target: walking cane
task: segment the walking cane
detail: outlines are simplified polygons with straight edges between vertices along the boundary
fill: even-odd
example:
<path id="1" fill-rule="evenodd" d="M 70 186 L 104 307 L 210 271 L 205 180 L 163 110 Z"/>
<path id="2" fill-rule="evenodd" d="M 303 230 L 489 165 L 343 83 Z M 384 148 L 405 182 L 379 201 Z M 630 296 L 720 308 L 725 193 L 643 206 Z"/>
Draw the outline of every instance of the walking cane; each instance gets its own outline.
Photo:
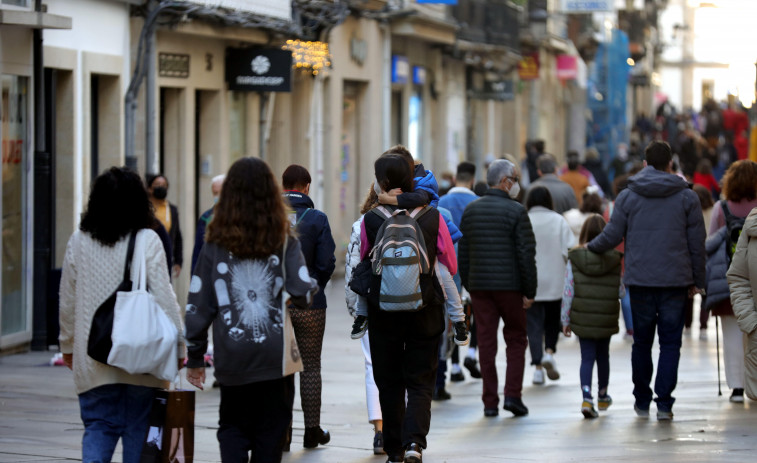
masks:
<path id="1" fill-rule="evenodd" d="M 721 383 L 720 364 L 719 341 L 719 316 L 716 316 L 716 343 L 717 365 L 718 389 L 718 396 L 722 396 Z"/>

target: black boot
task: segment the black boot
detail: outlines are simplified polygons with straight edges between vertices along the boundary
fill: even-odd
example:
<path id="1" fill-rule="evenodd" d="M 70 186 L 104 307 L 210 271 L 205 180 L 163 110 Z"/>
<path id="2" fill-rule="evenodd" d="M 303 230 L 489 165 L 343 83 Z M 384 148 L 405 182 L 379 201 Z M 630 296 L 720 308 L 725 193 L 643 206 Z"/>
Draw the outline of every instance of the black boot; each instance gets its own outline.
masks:
<path id="1" fill-rule="evenodd" d="M 327 444 L 330 440 L 330 435 L 328 431 L 323 429 L 319 426 L 314 427 L 309 427 L 305 429 L 303 444 L 304 448 L 316 448 L 319 444 L 322 445 Z"/>

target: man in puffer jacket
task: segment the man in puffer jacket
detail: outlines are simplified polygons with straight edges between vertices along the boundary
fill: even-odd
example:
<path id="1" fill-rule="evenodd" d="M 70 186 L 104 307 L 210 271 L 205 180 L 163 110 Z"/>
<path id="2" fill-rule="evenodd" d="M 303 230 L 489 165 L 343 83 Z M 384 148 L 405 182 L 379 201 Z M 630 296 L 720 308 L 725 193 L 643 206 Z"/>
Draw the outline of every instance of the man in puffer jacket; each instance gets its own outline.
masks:
<path id="1" fill-rule="evenodd" d="M 518 416 L 526 415 L 528 410 L 521 400 L 526 348 L 528 343 L 526 328 L 526 308 L 530 307 L 536 294 L 537 280 L 535 257 L 535 238 L 526 209 L 516 200 L 520 189 L 518 172 L 514 164 L 506 160 L 496 160 L 489 167 L 487 174 L 488 190 L 483 197 L 470 203 L 465 209 L 461 222 L 462 238 L 459 243 L 459 265 L 462 282 L 471 294 L 478 330 L 480 365 L 483 382 L 484 415 L 488 417 L 498 416 L 497 371 L 495 361 L 497 350 L 497 334 L 500 317 L 505 324 L 503 332 L 506 344 L 507 368 L 506 372 L 504 409 Z"/>
<path id="2" fill-rule="evenodd" d="M 675 400 L 672 393 L 676 385 L 686 301 L 703 288 L 705 283 L 705 228 L 699 200 L 686 181 L 671 173 L 672 152 L 667 142 L 653 141 L 645 150 L 647 167 L 629 179 L 629 187 L 618 195 L 610 222 L 600 235 L 586 245 L 591 252 L 601 253 L 613 249 L 625 239 L 625 268 L 624 283 L 629 288 L 634 325 L 634 343 L 632 349 L 632 373 L 634 385 L 635 411 L 639 417 L 648 417 L 653 394 L 650 384 L 653 372 L 652 349 L 656 327 L 659 335 L 660 350 L 655 387 L 658 420 L 672 420 L 672 407 Z"/>
<path id="3" fill-rule="evenodd" d="M 755 294 L 757 294 L 757 239 L 753 240 L 757 235 L 757 209 L 753 209 L 747 218 L 738 241 L 731 265 L 727 275 L 731 296 L 731 301 L 738 324 L 742 331 L 748 335 L 748 340 L 745 351 L 745 393 L 751 400 L 757 400 L 757 307 L 755 303 Z"/>

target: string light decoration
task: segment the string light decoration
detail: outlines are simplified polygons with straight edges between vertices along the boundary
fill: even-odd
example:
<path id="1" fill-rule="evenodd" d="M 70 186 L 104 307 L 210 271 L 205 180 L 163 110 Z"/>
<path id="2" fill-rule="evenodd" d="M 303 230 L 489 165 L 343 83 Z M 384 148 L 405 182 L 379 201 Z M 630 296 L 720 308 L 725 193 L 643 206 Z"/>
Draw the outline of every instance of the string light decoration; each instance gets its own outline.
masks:
<path id="1" fill-rule="evenodd" d="M 309 70 L 314 76 L 319 74 L 322 70 L 331 67 L 331 58 L 328 43 L 316 41 L 305 41 L 294 39 L 289 39 L 282 47 L 283 50 L 287 50 L 292 52 L 293 64 L 296 69 Z"/>

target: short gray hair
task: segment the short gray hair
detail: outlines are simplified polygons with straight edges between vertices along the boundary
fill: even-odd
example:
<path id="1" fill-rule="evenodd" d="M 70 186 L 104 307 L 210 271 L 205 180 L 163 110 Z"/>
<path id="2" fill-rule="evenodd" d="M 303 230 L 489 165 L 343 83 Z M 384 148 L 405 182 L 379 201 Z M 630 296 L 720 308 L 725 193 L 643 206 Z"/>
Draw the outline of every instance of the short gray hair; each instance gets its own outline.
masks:
<path id="1" fill-rule="evenodd" d="M 492 162 L 489 166 L 487 172 L 487 184 L 491 187 L 497 186 L 505 177 L 512 176 L 515 170 L 515 165 L 510 161 L 502 159 L 499 159 Z"/>
<path id="2" fill-rule="evenodd" d="M 555 159 L 552 155 L 548 154 L 543 154 L 538 157 L 536 162 L 538 170 L 540 170 L 542 174 L 552 174 L 556 172 L 557 163 Z"/>

